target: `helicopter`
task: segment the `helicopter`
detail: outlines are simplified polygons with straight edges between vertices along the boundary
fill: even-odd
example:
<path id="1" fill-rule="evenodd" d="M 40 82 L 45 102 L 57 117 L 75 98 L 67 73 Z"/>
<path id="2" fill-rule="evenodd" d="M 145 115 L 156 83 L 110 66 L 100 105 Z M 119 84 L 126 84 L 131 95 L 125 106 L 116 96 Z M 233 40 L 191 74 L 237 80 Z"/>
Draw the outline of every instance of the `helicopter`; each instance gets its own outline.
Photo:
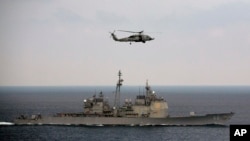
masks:
<path id="1" fill-rule="evenodd" d="M 133 31 L 117 30 L 118 31 L 125 32 L 134 33 L 138 33 L 133 35 L 132 35 L 128 37 L 122 38 L 119 39 L 119 37 L 118 39 L 114 33 L 115 33 L 115 29 L 113 33 L 110 32 L 110 33 L 112 37 L 115 41 L 124 42 L 130 42 L 130 46 L 131 44 L 131 42 L 139 42 L 146 43 L 146 41 L 150 41 L 155 39 L 153 38 L 148 35 L 143 34 L 144 31 L 135 32 Z"/>

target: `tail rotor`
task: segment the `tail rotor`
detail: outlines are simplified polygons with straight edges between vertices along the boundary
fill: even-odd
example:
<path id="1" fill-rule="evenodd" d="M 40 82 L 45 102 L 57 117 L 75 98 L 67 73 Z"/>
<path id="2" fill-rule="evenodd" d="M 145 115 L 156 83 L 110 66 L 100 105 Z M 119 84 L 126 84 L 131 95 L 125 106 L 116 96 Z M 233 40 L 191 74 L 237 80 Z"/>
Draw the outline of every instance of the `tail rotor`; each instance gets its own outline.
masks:
<path id="1" fill-rule="evenodd" d="M 114 39 L 112 40 L 118 41 L 119 41 L 119 40 L 114 33 L 115 33 L 115 29 L 112 34 L 112 32 L 108 32 L 112 35 L 110 37 Z"/>
<path id="2" fill-rule="evenodd" d="M 114 34 L 115 32 L 115 30 L 112 32 L 108 32 L 111 34 L 110 37 L 111 39 Z"/>

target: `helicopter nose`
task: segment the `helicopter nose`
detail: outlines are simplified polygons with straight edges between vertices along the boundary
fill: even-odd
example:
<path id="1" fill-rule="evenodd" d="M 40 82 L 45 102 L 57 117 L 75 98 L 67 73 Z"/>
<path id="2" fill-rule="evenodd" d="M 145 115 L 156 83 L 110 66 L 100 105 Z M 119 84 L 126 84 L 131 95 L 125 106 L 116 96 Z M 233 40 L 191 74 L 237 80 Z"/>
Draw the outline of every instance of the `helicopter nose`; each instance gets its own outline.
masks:
<path id="1" fill-rule="evenodd" d="M 151 40 L 154 40 L 154 38 L 151 38 Z"/>

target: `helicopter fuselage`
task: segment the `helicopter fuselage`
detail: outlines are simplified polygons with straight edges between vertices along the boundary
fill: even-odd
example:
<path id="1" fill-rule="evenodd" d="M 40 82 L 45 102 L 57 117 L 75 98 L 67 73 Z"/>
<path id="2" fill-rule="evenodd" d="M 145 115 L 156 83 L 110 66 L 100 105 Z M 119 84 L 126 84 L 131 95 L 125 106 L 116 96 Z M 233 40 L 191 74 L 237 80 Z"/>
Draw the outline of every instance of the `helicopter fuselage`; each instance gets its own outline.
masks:
<path id="1" fill-rule="evenodd" d="M 115 41 L 124 42 L 131 42 L 129 43 L 134 42 L 139 42 L 146 43 L 144 42 L 153 40 L 155 39 L 149 36 L 150 35 L 141 34 L 137 34 L 129 36 L 130 37 L 120 38 L 120 39 L 116 37 L 117 36 L 113 33 L 111 33 L 111 35 Z"/>

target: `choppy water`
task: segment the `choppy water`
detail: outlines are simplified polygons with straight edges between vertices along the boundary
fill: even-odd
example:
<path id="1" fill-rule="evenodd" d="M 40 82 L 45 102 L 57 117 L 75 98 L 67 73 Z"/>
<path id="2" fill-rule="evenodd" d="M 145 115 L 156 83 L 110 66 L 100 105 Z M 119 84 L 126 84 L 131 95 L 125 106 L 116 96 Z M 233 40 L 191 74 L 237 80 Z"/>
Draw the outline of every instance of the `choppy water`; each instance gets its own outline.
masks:
<path id="1" fill-rule="evenodd" d="M 121 127 L 95 127 L 73 126 L 26 126 L 0 125 L 0 136 L 1 140 L 116 140 L 141 140 L 145 141 L 160 140 L 186 140 L 190 141 L 197 140 L 219 140 L 217 141 L 229 140 L 229 127 L 208 126 L 202 127 Z M 0 87 L 0 122 L 10 122 L 15 118 L 21 114 L 35 114 L 40 113 L 43 115 L 52 115 L 59 112 L 77 112 L 82 111 L 82 100 L 91 96 L 95 93 L 102 91 L 107 99 L 112 103 L 114 95 L 113 92 L 115 87 Z M 220 86 L 200 87 L 164 86 L 155 86 L 153 88 L 159 96 L 163 97 L 167 100 L 169 107 L 169 114 L 175 116 L 188 115 L 191 110 L 199 114 L 215 113 L 228 112 L 235 112 L 235 114 L 228 124 L 250 124 L 250 86 Z M 143 87 L 132 87 L 126 86 L 122 88 L 122 94 L 121 99 L 128 98 L 134 99 L 135 95 L 139 94 L 143 94 Z"/>

